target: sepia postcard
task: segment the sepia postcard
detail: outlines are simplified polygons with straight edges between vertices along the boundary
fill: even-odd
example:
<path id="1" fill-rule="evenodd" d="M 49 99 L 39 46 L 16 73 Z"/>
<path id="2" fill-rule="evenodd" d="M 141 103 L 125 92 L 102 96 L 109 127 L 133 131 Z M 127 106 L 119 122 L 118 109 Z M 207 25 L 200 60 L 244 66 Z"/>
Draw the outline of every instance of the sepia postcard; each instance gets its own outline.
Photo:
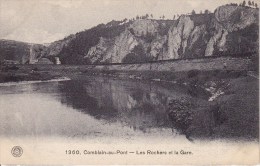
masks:
<path id="1" fill-rule="evenodd" d="M 259 140 L 259 0 L 84 0 L 0 0 L 0 165 L 7 165 L 119 165 L 221 165 L 256 165 L 260 163 Z"/>

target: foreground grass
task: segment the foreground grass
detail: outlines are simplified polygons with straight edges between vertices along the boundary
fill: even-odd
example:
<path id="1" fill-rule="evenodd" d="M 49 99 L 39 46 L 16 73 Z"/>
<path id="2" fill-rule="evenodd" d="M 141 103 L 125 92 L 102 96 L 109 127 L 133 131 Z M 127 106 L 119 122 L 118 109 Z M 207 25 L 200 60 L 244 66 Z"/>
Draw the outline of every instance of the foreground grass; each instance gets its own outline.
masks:
<path id="1" fill-rule="evenodd" d="M 176 108 L 176 104 L 170 105 L 169 108 L 170 116 L 173 120 L 173 122 L 180 126 L 180 130 L 184 133 L 189 137 L 194 138 L 222 138 L 237 139 L 254 140 L 258 140 L 259 134 L 259 103 L 258 105 L 259 97 L 258 80 L 251 77 L 246 76 L 232 79 L 226 79 L 224 84 L 228 85 L 223 90 L 224 93 L 215 99 L 214 101 L 203 104 L 201 103 L 194 104 L 190 107 L 184 106 L 187 108 Z M 181 117 L 183 120 L 179 122 L 176 118 Z M 172 112 L 175 111 L 177 110 L 177 113 Z M 185 124 L 178 124 L 180 122 Z"/>

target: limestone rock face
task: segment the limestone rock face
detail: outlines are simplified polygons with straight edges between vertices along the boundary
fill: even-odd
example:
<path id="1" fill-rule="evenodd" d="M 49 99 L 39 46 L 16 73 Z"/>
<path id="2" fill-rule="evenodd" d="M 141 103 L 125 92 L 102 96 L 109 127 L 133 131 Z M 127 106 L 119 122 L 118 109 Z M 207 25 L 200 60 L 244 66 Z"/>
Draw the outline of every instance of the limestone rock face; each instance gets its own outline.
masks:
<path id="1" fill-rule="evenodd" d="M 194 22 L 187 16 L 181 16 L 178 23 L 177 27 L 174 27 L 170 28 L 168 35 L 169 39 L 168 40 L 169 55 L 168 55 L 167 59 L 179 59 L 184 53 L 188 43 L 188 39 L 190 35 L 194 28 Z"/>
<path id="2" fill-rule="evenodd" d="M 208 34 L 207 30 L 206 25 L 198 25 L 200 26 L 196 26 L 191 33 L 190 37 L 189 38 L 188 46 L 186 50 L 184 58 L 195 57 L 199 57 L 204 56 L 204 47 L 206 44 L 207 39 L 206 37 Z"/>
<path id="3" fill-rule="evenodd" d="M 196 26 L 191 33 L 190 38 L 189 49 L 193 47 L 192 46 L 196 43 L 195 42 L 199 40 L 202 35 L 205 34 L 206 28 L 206 26 L 204 25 L 199 25 L 201 26 Z"/>
<path id="4" fill-rule="evenodd" d="M 158 39 L 155 39 L 154 42 L 153 40 L 151 44 L 151 48 L 150 55 L 154 58 L 152 59 L 158 60 L 162 60 L 166 57 L 164 57 L 166 50 L 164 46 L 166 44 L 167 40 L 167 36 L 166 35 L 162 37 L 158 37 Z"/>
<path id="5" fill-rule="evenodd" d="M 257 23 L 258 19 L 258 10 L 253 8 L 237 6 L 221 6 L 217 8 L 214 14 L 217 21 L 218 22 L 223 25 L 223 29 L 224 28 L 229 32 L 231 32 L 246 28 L 248 26 L 254 23 Z"/>
<path id="6" fill-rule="evenodd" d="M 134 23 L 130 25 L 129 29 L 132 29 L 134 33 L 134 35 L 138 36 L 147 35 L 148 33 L 153 34 L 157 33 L 158 31 L 159 24 L 155 21 L 150 20 L 146 19 L 140 19 L 142 20 L 137 20 L 133 22 Z"/>
<path id="7" fill-rule="evenodd" d="M 116 37 L 114 45 L 111 50 L 111 51 L 108 52 L 108 54 L 111 58 L 113 62 L 119 63 L 122 62 L 122 59 L 133 50 L 134 47 L 138 45 L 138 42 L 136 38 L 129 30 L 126 30 L 122 33 L 121 33 L 119 37 Z"/>
<path id="8" fill-rule="evenodd" d="M 245 37 L 240 36 L 238 32 L 241 31 L 245 31 L 245 29 L 255 24 L 258 24 L 258 10 L 253 8 L 237 6 L 233 6 L 229 5 L 231 6 L 222 6 L 217 8 L 214 14 L 214 17 L 212 26 L 214 30 L 214 34 L 213 34 L 208 42 L 205 52 L 205 56 L 211 56 L 216 52 L 223 52 L 227 51 L 232 52 L 227 48 L 231 48 L 230 44 L 234 43 L 239 44 L 240 40 Z M 231 38 L 232 36 L 237 39 L 234 41 L 230 41 L 228 45 L 227 41 L 227 37 Z M 234 37 L 234 33 L 238 33 L 239 36 Z M 239 47 L 237 46 L 232 46 L 235 47 Z M 249 40 L 251 40 L 250 37 Z"/>
<path id="9" fill-rule="evenodd" d="M 98 60 L 102 60 L 103 61 L 108 60 L 105 57 L 106 52 L 108 48 L 107 44 L 108 44 L 109 41 L 108 41 L 102 37 L 100 37 L 99 43 L 97 45 L 90 48 L 86 56 L 85 57 L 89 58 L 92 64 L 93 63 L 94 63 L 98 61 Z"/>
<path id="10" fill-rule="evenodd" d="M 213 36 L 210 39 L 207 45 L 205 52 L 205 56 L 212 56 L 216 45 L 220 46 L 218 47 L 219 49 L 222 45 L 222 48 L 225 44 L 227 32 L 225 30 L 222 34 L 222 32 L 220 29 L 219 31 L 215 32 Z"/>
<path id="11" fill-rule="evenodd" d="M 166 58 L 169 59 L 177 59 L 179 58 L 179 54 L 178 51 L 182 43 L 181 33 L 176 27 L 172 27 L 169 31 L 168 36 L 168 54 Z"/>
<path id="12" fill-rule="evenodd" d="M 52 43 L 47 45 L 46 55 L 49 56 L 56 56 L 61 52 L 63 48 L 70 44 L 72 40 L 76 38 L 76 36 L 75 35 L 71 35 L 66 38 L 62 40 L 56 41 Z"/>
<path id="13" fill-rule="evenodd" d="M 174 26 L 170 28 L 168 35 L 168 54 L 166 58 L 167 59 L 176 59 L 189 57 L 188 53 L 189 54 L 192 53 L 192 49 L 196 49 L 200 50 L 200 47 L 196 47 L 196 45 L 195 45 L 198 40 L 202 40 L 204 36 L 206 33 L 206 26 L 204 25 L 200 25 L 196 26 L 189 16 L 181 16 L 178 24 L 175 28 Z"/>
<path id="14" fill-rule="evenodd" d="M 241 40 L 238 38 L 246 38 L 244 37 L 238 37 L 240 32 L 258 22 L 258 16 L 257 9 L 246 7 L 227 5 L 217 8 L 214 14 L 196 15 L 183 15 L 175 22 L 170 25 L 166 33 L 160 33 L 161 28 L 166 26 L 167 21 L 159 21 L 146 19 L 136 20 L 129 24 L 122 33 L 113 40 L 110 40 L 111 45 L 100 42 L 89 50 L 87 56 L 95 61 L 99 59 L 100 62 L 110 58 L 109 62 L 115 62 L 120 63 L 125 56 L 130 53 L 136 46 L 140 45 L 144 48 L 146 56 L 150 56 L 150 59 L 155 60 L 180 59 L 183 58 L 192 58 L 217 55 L 220 53 L 230 52 L 234 51 L 237 47 L 234 40 Z M 247 40 L 256 46 L 255 41 L 251 42 L 250 36 Z M 233 33 L 238 32 L 238 35 Z M 107 39 L 105 43 L 109 42 Z"/>
<path id="15" fill-rule="evenodd" d="M 38 61 L 45 53 L 45 49 L 47 48 L 42 45 L 36 44 L 30 44 L 29 51 L 29 58 L 28 62 L 29 64 L 33 64 L 37 62 L 38 62 Z"/>
<path id="16" fill-rule="evenodd" d="M 131 34 L 129 30 L 125 30 L 124 32 L 119 35 L 119 36 L 112 40 L 111 39 L 109 40 L 101 37 L 99 42 L 97 45 L 90 48 L 85 58 L 89 58 L 92 63 L 99 62 L 116 63 L 120 63 L 125 56 L 130 53 L 133 48 L 137 45 L 138 45 L 138 42 L 134 35 Z"/>

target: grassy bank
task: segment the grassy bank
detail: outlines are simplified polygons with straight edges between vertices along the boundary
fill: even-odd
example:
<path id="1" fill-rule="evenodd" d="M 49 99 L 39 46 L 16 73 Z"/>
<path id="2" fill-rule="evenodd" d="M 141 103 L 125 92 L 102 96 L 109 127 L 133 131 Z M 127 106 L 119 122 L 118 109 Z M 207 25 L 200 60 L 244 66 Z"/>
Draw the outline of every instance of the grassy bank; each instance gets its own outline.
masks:
<path id="1" fill-rule="evenodd" d="M 1 67 L 0 78 L 0 83 L 11 82 L 30 81 L 43 81 L 52 79 L 59 78 L 61 75 L 55 72 L 43 71 L 38 71 L 40 70 L 36 67 L 29 68 L 18 66 L 12 65 L 8 65 L 10 66 L 3 66 Z"/>
<path id="2" fill-rule="evenodd" d="M 221 80 L 222 84 L 217 85 L 217 89 L 221 90 L 222 93 L 212 101 L 195 103 L 188 100 L 174 100 L 169 103 L 169 116 L 174 126 L 176 126 L 180 132 L 185 134 L 188 138 L 193 139 L 193 138 L 208 139 L 224 138 L 238 140 L 258 140 L 259 136 L 259 97 L 258 80 L 249 76 L 241 76 L 237 78 L 228 78 Z M 206 84 L 217 84 L 214 81 L 206 82 Z"/>

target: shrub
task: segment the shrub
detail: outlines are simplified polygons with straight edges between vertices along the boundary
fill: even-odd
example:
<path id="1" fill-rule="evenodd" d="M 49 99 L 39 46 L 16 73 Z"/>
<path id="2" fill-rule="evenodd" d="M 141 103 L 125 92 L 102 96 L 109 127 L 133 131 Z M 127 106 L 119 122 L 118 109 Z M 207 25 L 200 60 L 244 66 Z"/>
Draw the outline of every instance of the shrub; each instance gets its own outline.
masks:
<path id="1" fill-rule="evenodd" d="M 122 60 L 123 63 L 134 63 L 143 62 L 147 62 L 153 59 L 151 58 L 153 57 L 151 57 L 145 53 L 145 51 L 142 45 L 139 45 L 135 46 L 133 50 L 132 49 L 131 53 L 127 54 Z"/>
<path id="2" fill-rule="evenodd" d="M 190 72 L 189 70 L 187 74 L 189 78 L 193 77 L 197 77 L 198 76 L 200 71 L 198 70 L 190 70 Z"/>

